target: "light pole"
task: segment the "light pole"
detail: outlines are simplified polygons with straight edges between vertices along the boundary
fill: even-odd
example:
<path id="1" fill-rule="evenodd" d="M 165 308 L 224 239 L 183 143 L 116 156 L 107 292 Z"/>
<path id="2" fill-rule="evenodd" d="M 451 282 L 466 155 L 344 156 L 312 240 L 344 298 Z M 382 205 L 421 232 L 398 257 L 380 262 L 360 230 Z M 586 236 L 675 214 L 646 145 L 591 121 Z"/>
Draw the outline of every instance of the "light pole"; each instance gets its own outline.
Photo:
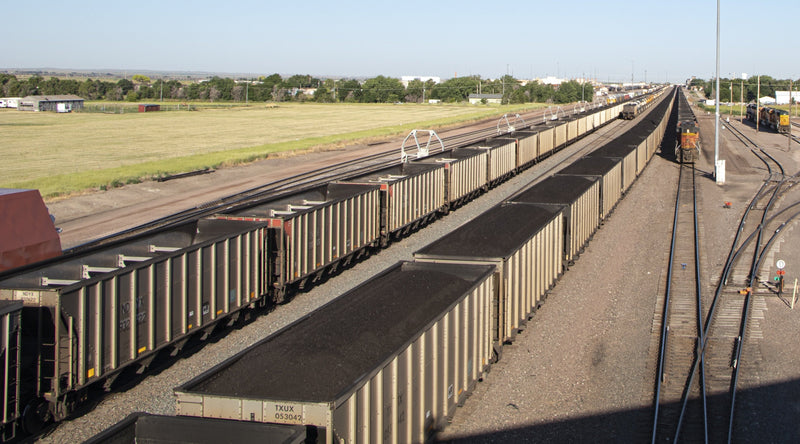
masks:
<path id="1" fill-rule="evenodd" d="M 716 77 L 715 100 L 715 137 L 714 148 L 715 170 L 715 177 L 717 184 L 724 184 L 724 161 L 719 161 L 719 138 L 720 126 L 719 95 L 719 84 L 720 80 L 719 76 L 720 66 L 720 0 L 717 0 L 716 43 Z"/>

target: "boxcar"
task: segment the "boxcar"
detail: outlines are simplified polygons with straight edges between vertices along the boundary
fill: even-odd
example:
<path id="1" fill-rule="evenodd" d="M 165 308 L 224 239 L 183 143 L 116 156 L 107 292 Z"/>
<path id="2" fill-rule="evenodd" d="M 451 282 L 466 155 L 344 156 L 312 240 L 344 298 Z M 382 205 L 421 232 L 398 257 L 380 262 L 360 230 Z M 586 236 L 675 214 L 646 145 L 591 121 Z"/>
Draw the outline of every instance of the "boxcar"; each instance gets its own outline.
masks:
<path id="1" fill-rule="evenodd" d="M 423 225 L 434 218 L 445 206 L 445 165 L 437 164 L 415 163 L 405 163 L 400 165 L 383 169 L 372 173 L 347 180 L 346 183 L 372 187 L 379 184 L 380 192 L 380 231 L 382 245 L 386 245 L 391 238 L 401 236 Z"/>
<path id="2" fill-rule="evenodd" d="M 448 209 L 454 209 L 478 195 L 488 187 L 488 151 L 465 148 L 461 148 L 414 161 L 420 163 L 432 163 L 444 166 L 445 203 Z"/>
<path id="3" fill-rule="evenodd" d="M 2 359 L 1 368 L 3 385 L 0 389 L 2 393 L 2 423 L 0 427 L 0 434 L 5 441 L 15 438 L 17 423 L 21 414 L 22 407 L 20 403 L 21 397 L 20 376 L 21 372 L 21 315 L 23 303 L 19 301 L 0 301 L 0 355 Z"/>
<path id="4" fill-rule="evenodd" d="M 547 291 L 553 286 L 563 270 L 564 228 L 563 207 L 506 204 L 496 206 L 438 240 L 416 252 L 414 256 L 417 262 L 468 264 L 489 264 L 495 267 L 499 284 L 497 300 L 493 305 L 493 341 L 498 354 L 503 343 L 512 340 L 518 329 L 542 301 Z"/>
<path id="5" fill-rule="evenodd" d="M 23 301 L 23 365 L 28 369 L 21 382 L 27 398 L 38 401 L 45 419 L 50 415 L 59 421 L 69 414 L 81 397 L 83 388 L 102 379 L 109 383 L 122 369 L 134 365 L 145 367 L 159 350 L 169 347 L 177 350 L 196 332 L 206 334 L 221 320 L 235 318 L 240 310 L 254 303 L 268 289 L 264 274 L 266 226 L 253 222 L 201 219 L 171 229 L 137 237 L 119 245 L 112 244 L 40 264 L 0 281 L 0 299 Z"/>
<path id="6" fill-rule="evenodd" d="M 315 426 L 327 443 L 350 442 L 425 442 L 435 430 L 443 425 L 458 403 L 463 401 L 490 364 L 492 350 L 489 326 L 493 291 L 495 284 L 493 267 L 401 262 L 345 294 L 176 389 L 178 415 Z"/>
<path id="7" fill-rule="evenodd" d="M 575 176 L 552 176 L 521 191 L 510 197 L 507 202 L 542 205 L 566 206 L 564 213 L 565 221 L 564 260 L 568 263 L 572 262 L 589 240 L 600 223 L 600 184 L 598 178 Z"/>
<path id="8" fill-rule="evenodd" d="M 300 444 L 306 442 L 306 432 L 304 426 L 290 426 L 260 423 L 200 418 L 194 417 L 153 415 L 145 413 L 132 413 L 122 421 L 89 439 L 84 444 L 188 443 L 199 444 L 214 444 L 232 442 L 240 443 Z"/>
<path id="9" fill-rule="evenodd" d="M 369 247 L 377 245 L 380 237 L 380 220 L 379 215 L 380 197 L 378 185 L 365 186 L 337 183 L 332 183 L 312 189 L 290 194 L 274 201 L 215 216 L 220 219 L 256 221 L 265 223 L 270 227 L 269 260 L 267 267 L 268 279 L 272 285 L 275 301 L 281 302 L 284 296 L 283 291 L 290 285 L 296 285 L 302 288 L 307 284 L 316 281 L 326 272 L 362 253 Z"/>
<path id="10" fill-rule="evenodd" d="M 600 181 L 601 192 L 600 195 L 600 218 L 603 219 L 607 217 L 622 197 L 623 192 L 622 171 L 622 163 L 619 158 L 597 157 L 584 157 L 574 162 L 556 173 L 556 175 L 581 176 L 597 177 Z"/>

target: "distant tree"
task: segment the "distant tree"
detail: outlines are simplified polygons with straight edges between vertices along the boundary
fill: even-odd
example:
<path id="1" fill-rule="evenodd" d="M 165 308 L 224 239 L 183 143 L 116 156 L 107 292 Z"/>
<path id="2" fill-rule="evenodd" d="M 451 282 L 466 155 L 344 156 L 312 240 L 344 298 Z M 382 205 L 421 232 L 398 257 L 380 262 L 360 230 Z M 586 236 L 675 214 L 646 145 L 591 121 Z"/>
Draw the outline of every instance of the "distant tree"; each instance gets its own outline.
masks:
<path id="1" fill-rule="evenodd" d="M 237 102 L 241 102 L 245 101 L 245 86 L 239 85 L 235 85 L 237 86 L 234 86 L 231 93 L 232 95 L 233 100 Z"/>
<path id="2" fill-rule="evenodd" d="M 221 92 L 214 86 L 210 86 L 207 91 L 207 96 L 210 102 L 214 102 L 214 101 L 219 99 L 221 95 Z"/>
<path id="3" fill-rule="evenodd" d="M 117 82 L 117 86 L 122 89 L 122 91 L 123 95 L 127 95 L 128 92 L 134 89 L 134 83 L 127 79 L 122 79 Z"/>
<path id="4" fill-rule="evenodd" d="M 147 76 L 139 74 L 134 74 L 136 75 L 133 75 L 132 79 L 134 83 L 145 84 L 149 84 L 151 79 Z"/>
<path id="5" fill-rule="evenodd" d="M 477 93 L 479 88 L 479 84 L 481 80 L 479 76 L 471 76 L 469 77 L 462 77 L 449 79 L 439 84 L 435 85 L 431 94 L 431 98 L 438 99 L 447 102 L 462 102 L 468 99 L 469 94 Z M 483 93 L 487 92 L 485 89 Z"/>
<path id="6" fill-rule="evenodd" d="M 336 100 L 342 102 L 360 102 L 362 95 L 361 85 L 357 80 L 351 79 L 337 81 L 336 89 Z"/>
<path id="7" fill-rule="evenodd" d="M 521 88 L 517 88 L 512 90 L 512 92 L 508 94 L 508 103 L 519 104 L 525 103 L 530 101 L 529 96 L 526 89 Z"/>
<path id="8" fill-rule="evenodd" d="M 406 88 L 404 100 L 405 102 L 421 103 L 423 99 L 423 94 L 425 91 L 426 85 L 420 80 L 411 80 Z"/>
<path id="9" fill-rule="evenodd" d="M 399 79 L 381 76 L 366 80 L 361 87 L 363 94 L 361 101 L 364 103 L 384 103 L 397 101 L 404 94 L 404 89 L 402 84 Z"/>
<path id="10" fill-rule="evenodd" d="M 552 102 L 555 93 L 554 88 L 550 85 L 546 85 L 535 81 L 527 84 L 525 88 L 528 94 L 530 101 L 536 103 L 543 103 Z"/>
<path id="11" fill-rule="evenodd" d="M 313 100 L 316 102 L 325 103 L 332 103 L 333 101 L 332 93 L 330 91 L 326 86 L 320 86 L 315 91 Z"/>

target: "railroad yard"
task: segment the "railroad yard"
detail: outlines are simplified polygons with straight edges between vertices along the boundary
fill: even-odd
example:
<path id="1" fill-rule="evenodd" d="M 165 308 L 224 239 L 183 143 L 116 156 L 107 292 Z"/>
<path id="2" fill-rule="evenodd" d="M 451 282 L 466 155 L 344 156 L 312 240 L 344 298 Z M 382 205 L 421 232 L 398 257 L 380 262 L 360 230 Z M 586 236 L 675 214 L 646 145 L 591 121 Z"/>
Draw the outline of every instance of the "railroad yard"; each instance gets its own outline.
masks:
<path id="1" fill-rule="evenodd" d="M 447 425 L 440 424 L 435 439 L 444 442 L 639 442 L 650 440 L 653 426 L 653 395 L 659 355 L 658 346 L 679 164 L 672 153 L 673 137 L 667 139 L 597 231 L 527 322 L 523 322 L 502 348 L 502 355 L 458 407 Z M 332 276 L 322 284 L 296 294 L 289 303 L 276 306 L 250 320 L 165 363 L 156 363 L 154 371 L 125 382 L 106 395 L 93 395 L 77 414 L 46 430 L 38 442 L 78 442 L 95 435 L 137 411 L 166 415 L 176 414 L 176 397 L 173 390 L 392 266 L 400 260 L 413 260 L 415 253 L 530 185 L 538 182 L 648 118 L 647 113 L 632 121 L 614 120 L 477 197 L 473 201 Z M 800 278 L 800 240 L 792 222 L 785 227 L 766 260 L 759 280 L 767 283 L 753 287 L 753 318 L 744 344 L 733 440 L 737 442 L 788 442 L 800 439 L 800 346 L 797 325 L 800 320 L 800 308 L 790 309 L 795 278 Z M 379 146 L 361 146 L 334 151 L 316 152 L 267 160 L 206 175 L 160 183 L 145 183 L 53 203 L 48 206 L 63 229 L 62 242 L 66 248 L 170 213 L 178 201 L 187 208 L 253 187 L 278 174 L 287 176 L 380 150 Z M 713 294 L 742 213 L 767 174 L 763 163 L 726 128 L 720 139 L 720 158 L 726 160 L 726 183 L 714 183 L 713 116 L 697 115 L 703 143 L 698 168 L 701 284 L 705 295 Z M 727 122 L 756 141 L 792 175 L 800 171 L 796 142 L 787 150 L 787 138 L 772 131 L 756 133 L 751 123 Z M 778 258 L 786 262 L 786 290 L 779 297 L 772 282 Z M 799 192 L 789 192 L 777 205 L 793 203 Z M 113 221 L 126 218 L 124 227 Z"/>

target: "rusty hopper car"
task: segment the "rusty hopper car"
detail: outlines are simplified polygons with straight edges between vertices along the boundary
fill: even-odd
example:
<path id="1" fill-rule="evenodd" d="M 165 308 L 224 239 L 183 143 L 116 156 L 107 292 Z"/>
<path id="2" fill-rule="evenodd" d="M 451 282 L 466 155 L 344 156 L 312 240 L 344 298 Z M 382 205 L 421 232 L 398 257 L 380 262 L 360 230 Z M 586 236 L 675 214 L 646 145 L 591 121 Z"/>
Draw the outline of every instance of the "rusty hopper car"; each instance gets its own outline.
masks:
<path id="1" fill-rule="evenodd" d="M 20 378 L 21 368 L 21 314 L 23 306 L 22 302 L 16 301 L 0 301 L 0 356 L 2 360 L 1 366 L 3 386 L 0 390 L 2 390 L 2 423 L 0 427 L 0 435 L 4 441 L 15 438 L 17 422 L 22 412 Z"/>
<path id="2" fill-rule="evenodd" d="M 283 302 L 285 289 L 290 285 L 302 288 L 322 277 L 328 271 L 346 263 L 365 252 L 367 248 L 377 245 L 380 237 L 380 225 L 379 210 L 380 194 L 378 185 L 364 186 L 341 183 L 332 183 L 312 189 L 294 193 L 277 200 L 229 213 L 215 216 L 220 219 L 254 221 L 266 223 L 270 228 L 270 245 L 268 271 L 275 302 Z"/>
<path id="3" fill-rule="evenodd" d="M 531 313 L 535 311 L 563 271 L 564 231 L 563 207 L 507 204 L 501 204 L 489 210 L 445 236 L 414 253 L 416 262 L 467 264 L 492 264 L 495 268 L 499 284 L 497 300 L 493 305 L 496 311 L 492 313 L 492 318 L 496 324 L 492 326 L 494 348 L 499 355 L 503 343 L 513 339 L 517 331 Z"/>
<path id="4" fill-rule="evenodd" d="M 41 418 L 23 418 L 26 422 L 53 418 L 60 420 L 67 416 L 84 396 L 89 385 L 102 380 L 109 384 L 124 368 L 144 369 L 161 349 L 179 350 L 192 335 L 209 333 L 221 320 L 234 320 L 241 309 L 255 303 L 268 288 L 263 272 L 265 259 L 266 225 L 252 222 L 201 219 L 166 230 L 133 238 L 119 245 L 112 244 L 37 264 L 0 280 L 0 299 L 24 302 L 22 336 L 24 373 L 21 381 L 24 398 L 35 404 L 26 411 Z"/>
<path id="5" fill-rule="evenodd" d="M 607 217 L 622 197 L 623 192 L 622 171 L 622 164 L 621 159 L 617 158 L 601 157 L 585 157 L 577 160 L 568 166 L 556 173 L 556 175 L 585 176 L 591 176 L 600 178 L 601 193 L 600 196 L 600 217 L 603 218 Z"/>
<path id="6" fill-rule="evenodd" d="M 381 244 L 385 246 L 391 238 L 402 236 L 434 219 L 445 206 L 445 176 L 444 165 L 438 164 L 414 163 L 405 163 L 397 166 L 382 169 L 376 172 L 350 179 L 345 182 L 370 187 L 379 184 L 380 192 L 380 210 Z"/>
<path id="7" fill-rule="evenodd" d="M 60 239 L 52 220 L 38 190 L 14 189 L 0 188 L 0 272 L 61 255 L 61 248 Z"/>
<path id="8" fill-rule="evenodd" d="M 564 260 L 569 264 L 575 259 L 599 225 L 600 219 L 600 183 L 598 179 L 593 177 L 567 176 L 552 176 L 510 197 L 507 202 L 542 205 L 567 206 L 564 211 L 565 221 Z"/>
<path id="9" fill-rule="evenodd" d="M 425 442 L 450 416 L 458 403 L 463 401 L 490 364 L 492 349 L 489 328 L 493 290 L 495 286 L 493 267 L 401 262 L 345 294 L 176 389 L 178 415 L 297 425 L 315 426 L 324 442 Z"/>
<path id="10" fill-rule="evenodd" d="M 487 173 L 488 151 L 465 148 L 461 148 L 414 161 L 420 163 L 431 163 L 445 166 L 445 197 L 448 210 L 456 208 L 479 194 L 488 187 Z"/>
<path id="11" fill-rule="evenodd" d="M 238 444 L 270 443 L 275 444 L 303 444 L 307 438 L 304 426 L 280 426 L 271 424 L 177 416 L 153 415 L 139 412 L 133 413 L 118 423 L 84 442 L 86 444 L 186 443 L 201 444 L 215 444 L 235 441 Z"/>

